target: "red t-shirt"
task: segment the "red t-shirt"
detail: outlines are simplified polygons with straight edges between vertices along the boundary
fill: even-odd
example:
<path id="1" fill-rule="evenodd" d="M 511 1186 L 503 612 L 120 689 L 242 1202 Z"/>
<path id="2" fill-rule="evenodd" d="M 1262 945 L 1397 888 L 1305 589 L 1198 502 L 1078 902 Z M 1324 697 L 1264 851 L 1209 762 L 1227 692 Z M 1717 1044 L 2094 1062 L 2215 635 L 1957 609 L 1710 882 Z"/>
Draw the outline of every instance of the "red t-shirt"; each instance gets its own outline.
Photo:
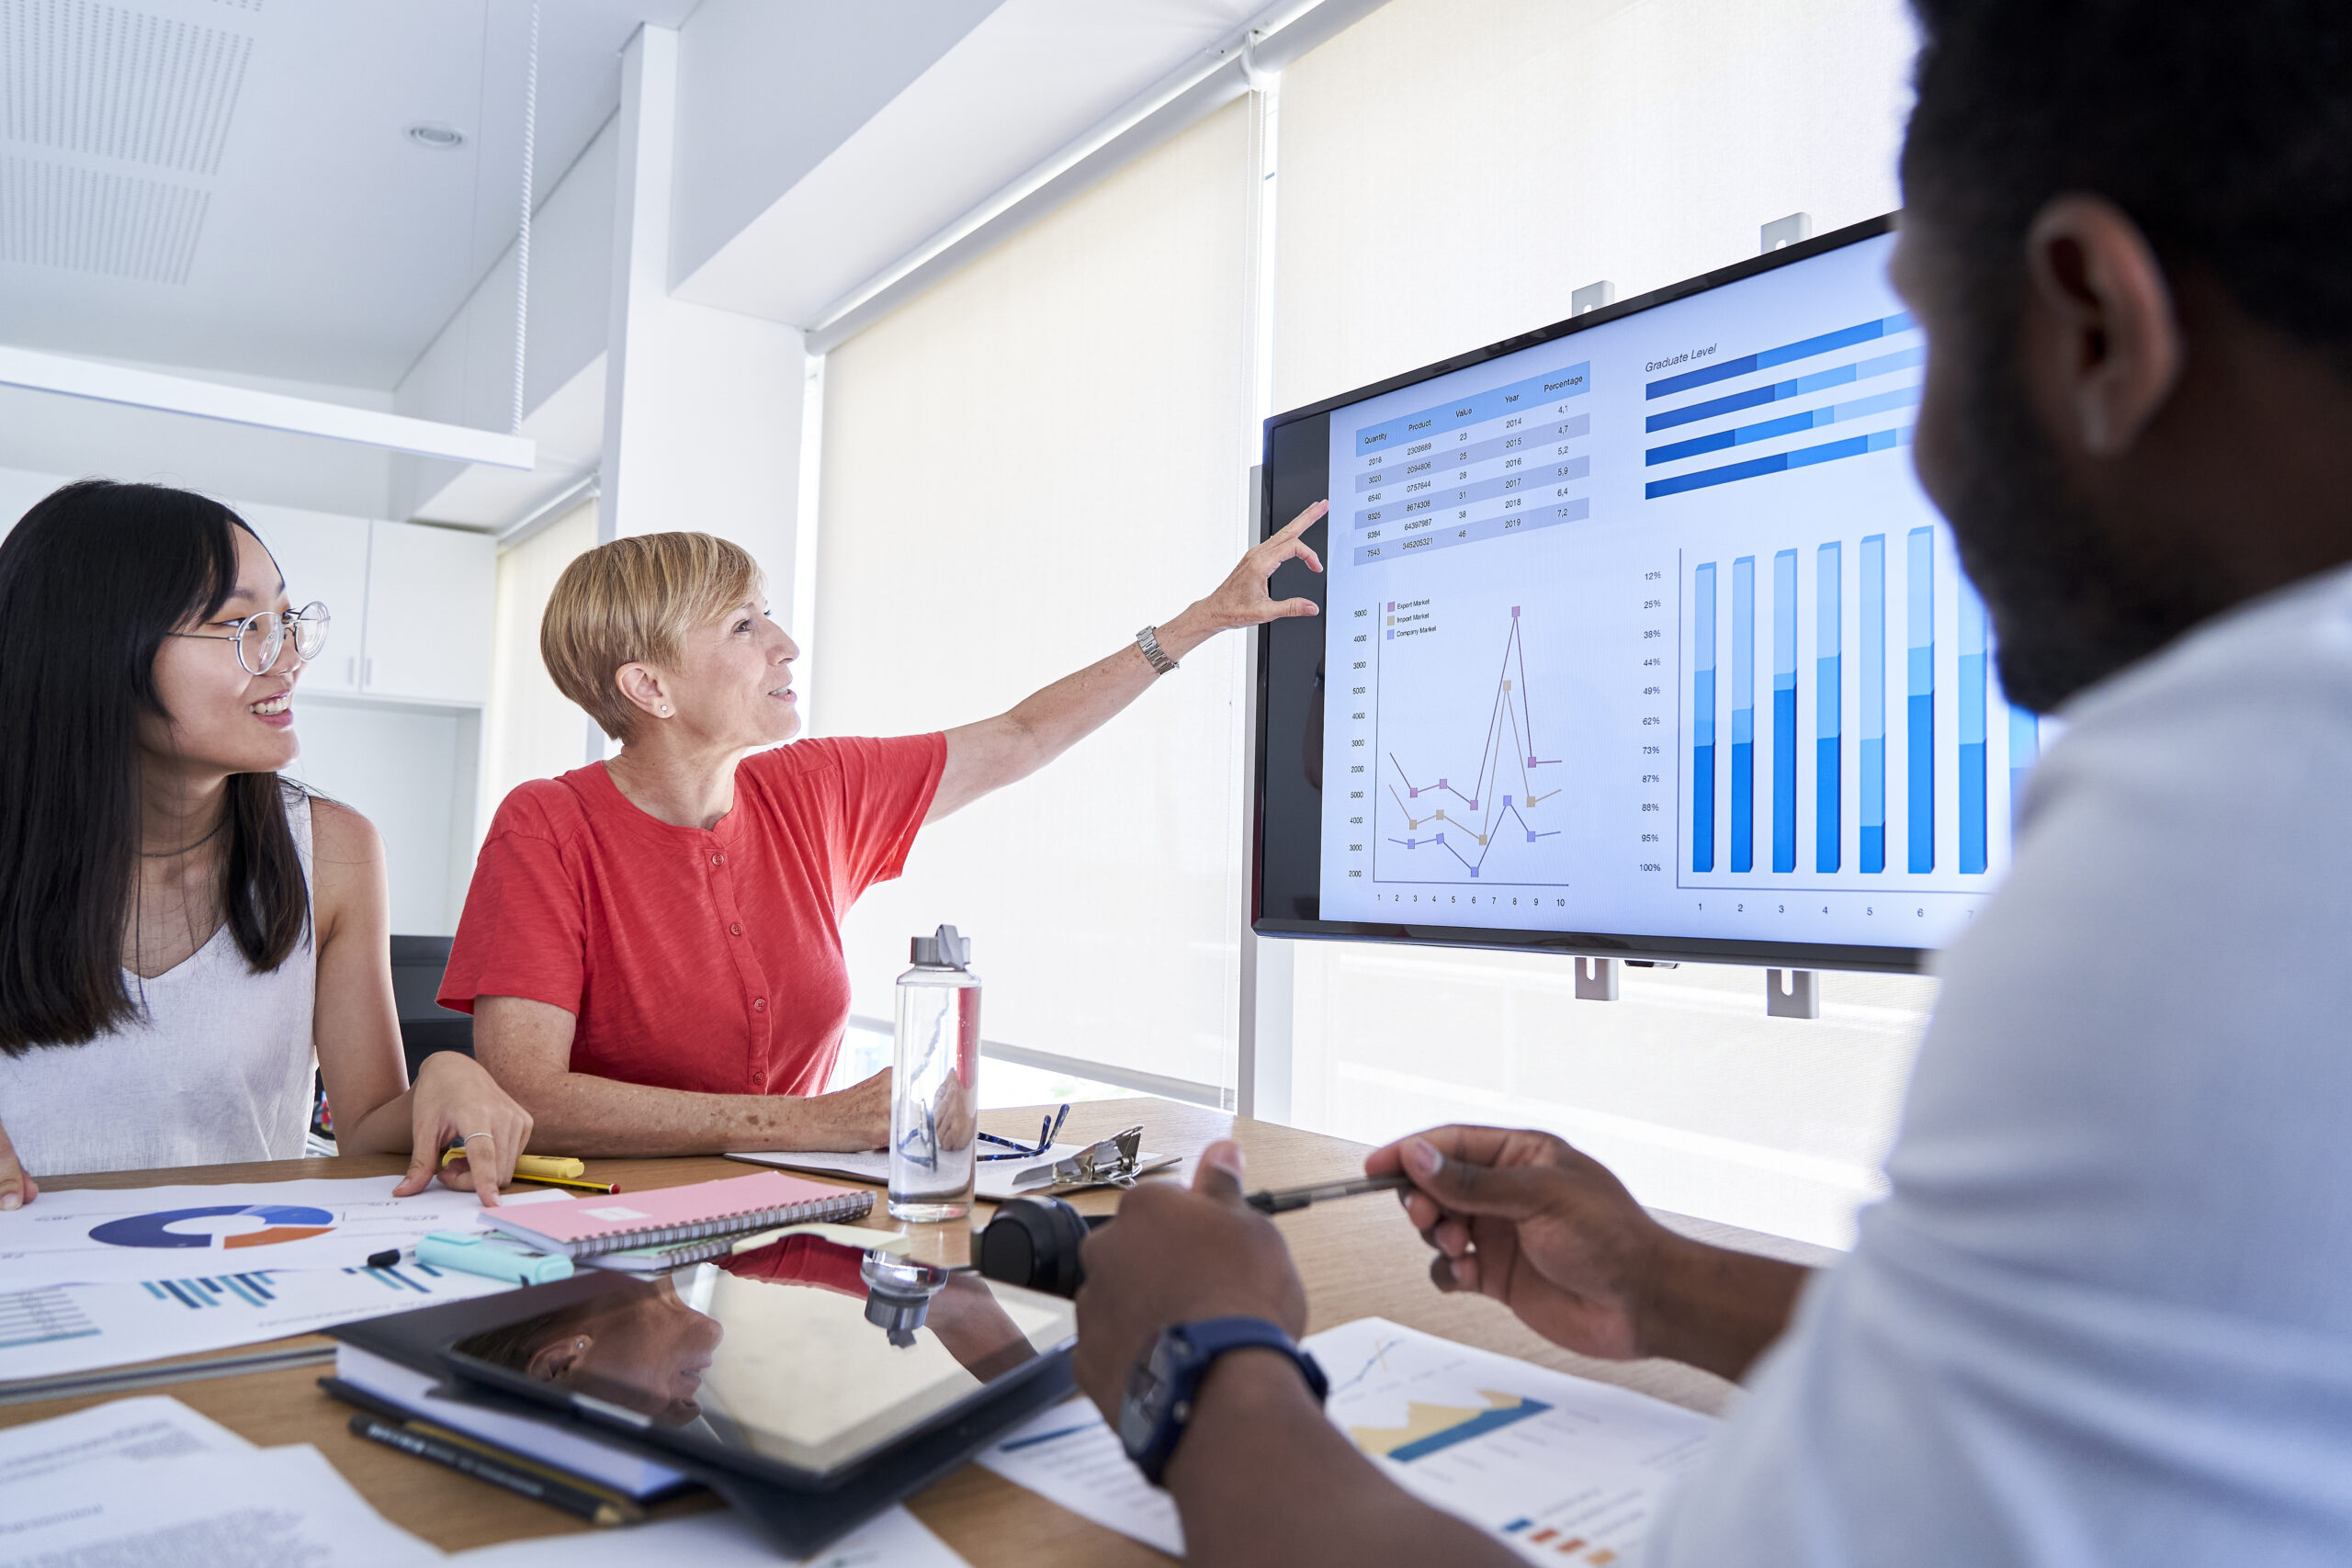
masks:
<path id="1" fill-rule="evenodd" d="M 933 799 L 946 757 L 943 734 L 885 739 L 821 738 L 753 754 L 738 765 L 734 807 L 709 831 L 664 824 L 629 803 L 599 763 L 516 787 L 500 807 L 480 855 L 439 994 L 442 1005 L 470 1013 L 477 997 L 508 995 L 545 1002 L 576 1014 L 570 1070 L 650 1086 L 713 1093 L 808 1095 L 822 1092 L 833 1066 L 851 1002 L 839 919 L 868 886 L 897 876 Z"/>

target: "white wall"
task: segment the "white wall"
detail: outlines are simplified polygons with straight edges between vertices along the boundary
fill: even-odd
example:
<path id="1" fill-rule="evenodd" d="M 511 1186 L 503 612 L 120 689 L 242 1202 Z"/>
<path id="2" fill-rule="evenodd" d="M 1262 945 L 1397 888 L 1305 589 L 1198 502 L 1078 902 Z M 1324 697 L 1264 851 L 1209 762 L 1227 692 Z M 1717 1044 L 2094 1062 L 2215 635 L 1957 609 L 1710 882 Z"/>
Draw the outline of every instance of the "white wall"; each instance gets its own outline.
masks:
<path id="1" fill-rule="evenodd" d="M 538 409 L 604 354 L 610 286 L 616 143 L 615 125 L 608 121 L 534 211 L 525 383 L 526 413 Z M 515 293 L 515 252 L 511 244 L 400 383 L 394 397 L 395 412 L 416 417 L 503 431 L 511 425 Z M 429 513 L 431 501 L 464 471 L 463 465 L 401 455 L 392 461 L 390 515 L 402 519 Z"/>
<path id="2" fill-rule="evenodd" d="M 606 356 L 607 372 L 598 525 L 603 538 L 679 529 L 709 532 L 743 546 L 763 568 L 773 603 L 792 604 L 799 450 L 806 360 L 798 329 L 676 299 L 670 292 L 672 235 L 679 193 L 680 44 L 678 33 L 647 26 L 624 52 Z"/>
<path id="3" fill-rule="evenodd" d="M 481 719 L 479 713 L 439 707 L 298 695 L 296 731 L 302 751 L 287 773 L 368 817 L 386 843 L 392 931 L 400 934 L 452 935 L 470 868 L 471 834 L 458 831 L 472 817 Z"/>

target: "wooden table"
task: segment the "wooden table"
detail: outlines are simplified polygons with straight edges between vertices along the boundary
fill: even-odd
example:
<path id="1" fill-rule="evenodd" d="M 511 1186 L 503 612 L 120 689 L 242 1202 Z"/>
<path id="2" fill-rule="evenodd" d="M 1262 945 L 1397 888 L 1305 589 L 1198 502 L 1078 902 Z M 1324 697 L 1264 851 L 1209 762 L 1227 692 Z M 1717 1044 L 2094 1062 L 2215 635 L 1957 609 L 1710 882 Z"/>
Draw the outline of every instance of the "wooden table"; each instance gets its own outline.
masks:
<path id="1" fill-rule="evenodd" d="M 1731 1384 L 1674 1362 L 1592 1362 L 1550 1347 L 1493 1302 L 1440 1294 L 1427 1280 L 1427 1250 L 1391 1197 L 1374 1195 L 1316 1206 L 1278 1218 L 1307 1288 L 1311 1331 L 1373 1314 L 1470 1344 L 1655 1394 L 1698 1410 L 1719 1413 L 1737 1393 Z M 449 1551 L 586 1529 L 560 1512 L 353 1437 L 345 1428 L 352 1411 L 316 1387 L 322 1366 L 176 1382 L 140 1393 L 167 1393 L 258 1444 L 313 1443 L 384 1516 L 440 1548 Z M 1165 1564 L 1160 1552 L 1069 1513 L 975 1465 L 970 1465 L 910 1500 L 914 1513 L 977 1568 Z M 1062 1134 L 1065 1141 L 1094 1141 L 1140 1121 L 1148 1148 L 1187 1156 L 1169 1179 L 1189 1180 L 1197 1151 L 1219 1136 L 1236 1137 L 1246 1152 L 1250 1186 L 1283 1186 L 1360 1174 L 1363 1145 L 1152 1098 L 1076 1104 Z M 45 1190 L 400 1174 L 402 1156 L 353 1156 L 44 1179 Z M 744 1174 L 746 1166 L 714 1157 L 590 1160 L 590 1178 L 640 1190 Z M 104 1394 L 0 1406 L 0 1427 L 48 1418 L 119 1395 Z M 970 1233 L 961 1224 L 921 1227 L 918 1256 L 964 1262 Z M 1001 1135 L 1034 1137 L 1040 1113 L 1033 1108 L 984 1113 L 983 1125 Z M 1100 1190 L 1075 1200 L 1087 1213 L 1115 1209 L 1117 1194 Z M 655 1508 L 656 1517 L 711 1506 L 700 1495 Z M 903 1229 L 877 1203 L 866 1224 L 881 1231 Z M 277 1344 L 326 1343 L 318 1336 Z"/>

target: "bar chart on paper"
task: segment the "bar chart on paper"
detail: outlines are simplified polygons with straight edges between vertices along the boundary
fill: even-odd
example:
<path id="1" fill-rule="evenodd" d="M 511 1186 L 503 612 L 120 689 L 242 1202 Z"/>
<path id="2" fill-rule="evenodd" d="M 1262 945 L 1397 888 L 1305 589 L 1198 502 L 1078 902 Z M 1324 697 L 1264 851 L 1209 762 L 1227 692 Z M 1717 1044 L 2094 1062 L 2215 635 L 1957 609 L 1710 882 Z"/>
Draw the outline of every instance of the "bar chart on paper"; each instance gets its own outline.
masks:
<path id="1" fill-rule="evenodd" d="M 1701 1458 L 1714 1425 L 1707 1418 L 1641 1395 L 1442 1340 L 1380 1319 L 1364 1319 L 1317 1334 L 1306 1342 L 1332 1380 L 1326 1411 L 1357 1448 L 1408 1490 L 1487 1529 L 1527 1559 L 1584 1568 L 1635 1560 L 1654 1513 L 1673 1478 Z"/>

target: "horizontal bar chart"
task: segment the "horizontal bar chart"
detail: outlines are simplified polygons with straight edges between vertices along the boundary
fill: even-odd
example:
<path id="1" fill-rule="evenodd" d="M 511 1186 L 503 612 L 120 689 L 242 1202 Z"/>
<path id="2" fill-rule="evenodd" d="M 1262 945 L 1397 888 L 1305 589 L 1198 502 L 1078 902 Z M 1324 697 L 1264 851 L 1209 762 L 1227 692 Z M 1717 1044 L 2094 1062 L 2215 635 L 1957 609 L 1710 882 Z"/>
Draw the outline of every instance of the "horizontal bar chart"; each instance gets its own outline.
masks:
<path id="1" fill-rule="evenodd" d="M 1910 429 L 1881 431 L 1708 469 L 1700 470 L 1645 483 L 1645 499 L 1656 499 L 1796 468 L 1891 449 L 1910 440 Z"/>
<path id="2" fill-rule="evenodd" d="M 1916 325 L 1907 312 L 1875 320 L 1646 383 L 1645 398 L 1653 400 L 1747 374 L 1898 333 Z"/>

